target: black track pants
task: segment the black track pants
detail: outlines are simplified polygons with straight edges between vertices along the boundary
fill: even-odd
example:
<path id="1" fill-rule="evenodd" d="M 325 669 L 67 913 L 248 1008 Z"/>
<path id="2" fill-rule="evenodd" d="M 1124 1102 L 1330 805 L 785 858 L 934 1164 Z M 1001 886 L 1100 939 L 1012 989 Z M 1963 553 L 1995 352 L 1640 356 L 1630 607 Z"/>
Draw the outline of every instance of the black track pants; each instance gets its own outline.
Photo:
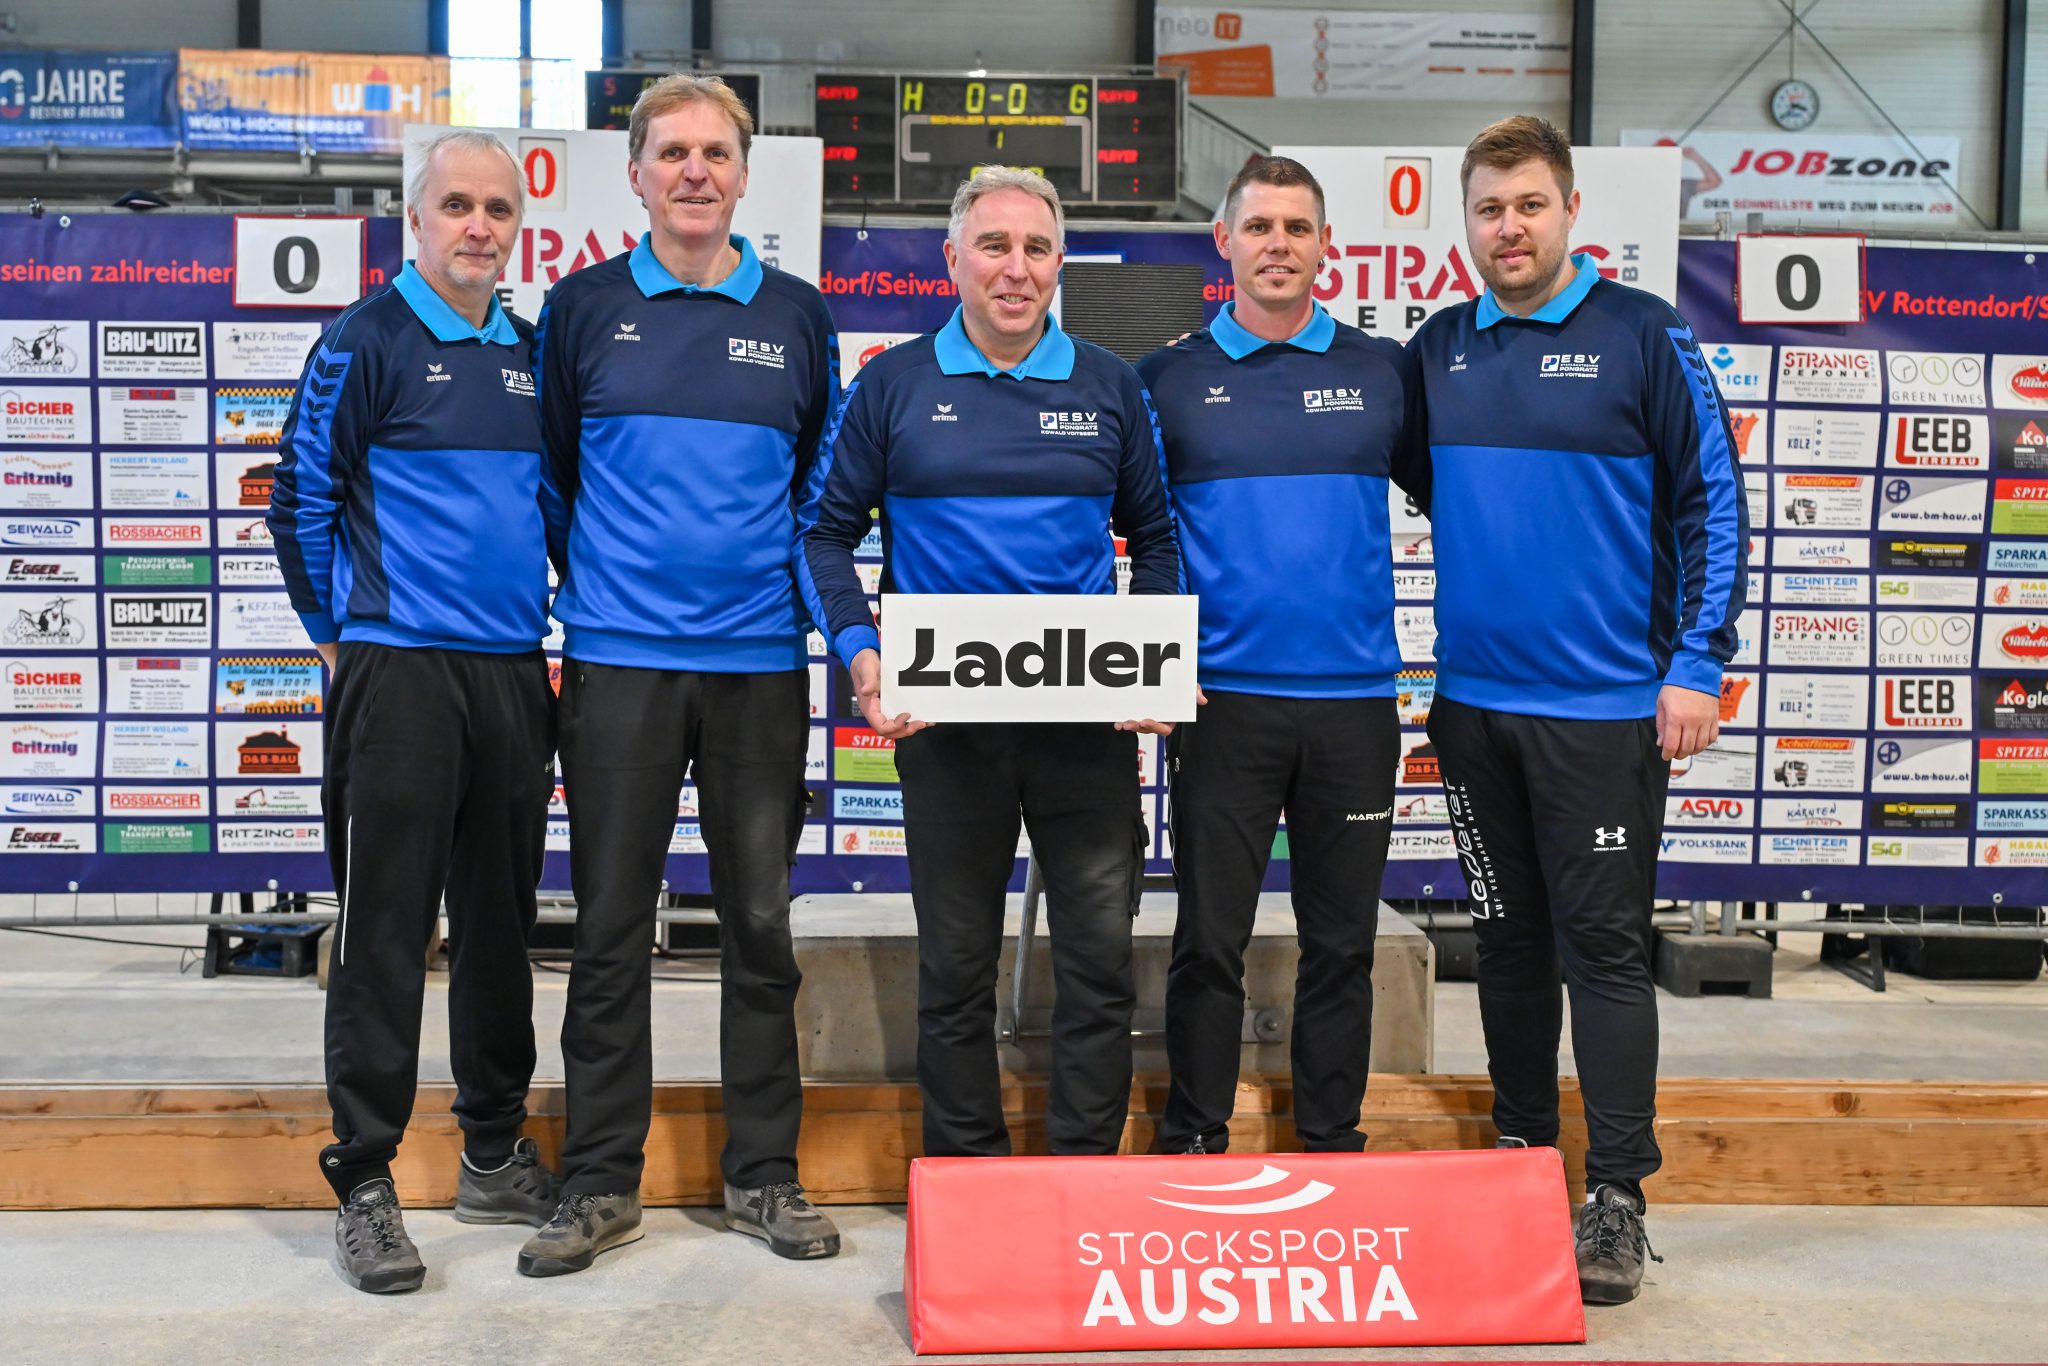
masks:
<path id="1" fill-rule="evenodd" d="M 1462 705 L 1439 694 L 1429 718 L 1474 905 L 1479 998 L 1499 1131 L 1537 1145 L 1553 1145 L 1559 1132 L 1557 1070 L 1562 1014 L 1559 962 L 1570 994 L 1575 1054 L 1589 1137 L 1588 1185 L 1612 1184 L 1640 1198 L 1642 1181 L 1662 1164 L 1653 1133 L 1658 1046 L 1651 913 L 1669 767 L 1659 754 L 1653 720 L 1579 721 L 1506 713 Z"/>
<path id="2" fill-rule="evenodd" d="M 323 797 L 330 859 L 342 906 L 330 966 L 325 1018 L 326 1073 L 336 1141 L 322 1152 L 322 1170 L 340 1198 L 365 1181 L 387 1175 L 414 1105 L 428 943 L 445 894 L 450 927 L 449 1023 L 457 1115 L 471 1159 L 487 1167 L 509 1158 L 523 1121 L 535 1057 L 527 936 L 535 918 L 548 801 L 553 789 L 553 706 L 546 662 L 540 651 L 512 655 L 343 643 L 324 718 L 327 747 Z"/>
<path id="3" fill-rule="evenodd" d="M 1135 735 L 1102 724 L 1011 724 L 947 723 L 906 737 L 894 749 L 904 797 L 906 837 L 919 939 L 918 1064 L 925 1155 L 1004 1155 L 1011 1150 L 1003 1116 L 994 1026 L 1006 885 L 1013 871 L 1020 825 L 1027 829 L 1046 884 L 1046 919 L 1055 988 L 1047 1143 L 1054 1154 L 1117 1152 L 1127 1115 L 1132 1070 L 1131 1019 L 1134 1003 L 1130 937 L 1149 839 L 1141 818 Z"/>
<path id="4" fill-rule="evenodd" d="M 1167 743 L 1178 909 L 1166 998 L 1170 1088 L 1158 1145 L 1175 1152 L 1200 1136 L 1207 1151 L 1225 1151 L 1238 1079 L 1244 1005 L 1244 955 L 1251 938 L 1259 893 L 1283 809 L 1288 823 L 1291 887 L 1300 947 L 1290 1045 L 1296 1130 L 1306 1151 L 1360 1151 L 1366 1143 L 1359 1124 L 1370 1054 L 1373 962 L 1380 884 L 1390 840 L 1399 733 L 1393 698 L 1302 699 L 1210 691 L 1197 721 L 1179 726 Z"/>
<path id="5" fill-rule="evenodd" d="M 728 1135 L 720 1163 L 726 1181 L 746 1188 L 795 1179 L 802 1096 L 793 1008 L 800 983 L 789 924 L 790 868 L 803 823 L 805 759 L 809 725 L 807 670 L 744 674 L 615 667 L 566 659 L 561 704 L 561 751 L 571 830 L 571 870 L 578 911 L 563 1040 L 568 1118 L 563 1155 L 565 1193 L 622 1193 L 639 1189 L 652 1104 L 651 985 L 653 926 L 684 777 L 694 777 L 720 935 L 721 965 L 720 1057 L 724 1116 Z"/>

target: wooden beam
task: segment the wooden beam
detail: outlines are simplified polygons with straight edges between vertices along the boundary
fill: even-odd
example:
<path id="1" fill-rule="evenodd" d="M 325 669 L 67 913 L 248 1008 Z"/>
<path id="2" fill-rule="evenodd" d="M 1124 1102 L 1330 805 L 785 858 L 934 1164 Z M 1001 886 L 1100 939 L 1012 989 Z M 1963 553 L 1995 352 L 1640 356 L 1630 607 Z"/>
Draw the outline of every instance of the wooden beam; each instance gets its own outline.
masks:
<path id="1" fill-rule="evenodd" d="M 1667 1079 L 1660 1085 L 1658 1130 L 1665 1168 L 1647 1184 L 1653 1202 L 2048 1205 L 2048 1086 L 2016 1084 Z M 314 1086 L 0 1086 L 0 1208 L 317 1207 L 331 1202 L 316 1165 L 330 1121 L 323 1090 Z M 805 1182 L 820 1203 L 891 1203 L 903 1200 L 908 1162 L 920 1149 L 916 1087 L 899 1084 L 810 1084 L 799 1159 Z M 1371 1079 L 1364 1123 L 1378 1152 L 1480 1147 L 1492 1141 L 1490 1088 L 1482 1077 L 1382 1075 Z M 715 1083 L 658 1086 L 642 1193 L 650 1204 L 706 1204 L 721 1198 L 717 1158 L 725 1132 Z M 451 1204 L 461 1135 L 450 1113 L 452 1087 L 424 1087 L 395 1172 L 405 1201 L 419 1207 Z M 1294 1145 L 1287 1083 L 1251 1080 L 1240 1086 L 1232 1150 L 1286 1152 Z M 1041 1081 L 1012 1079 L 1004 1090 L 1005 1111 L 1019 1152 L 1044 1152 L 1045 1087 Z M 1163 1080 L 1147 1077 L 1135 1084 L 1124 1151 L 1145 1151 L 1166 1098 Z M 532 1094 L 529 1131 L 550 1156 L 559 1151 L 563 1127 L 563 1091 L 547 1085 Z M 1583 1181 L 1584 1129 L 1577 1088 L 1569 1079 L 1562 1088 L 1563 1150 L 1573 1181 Z"/>

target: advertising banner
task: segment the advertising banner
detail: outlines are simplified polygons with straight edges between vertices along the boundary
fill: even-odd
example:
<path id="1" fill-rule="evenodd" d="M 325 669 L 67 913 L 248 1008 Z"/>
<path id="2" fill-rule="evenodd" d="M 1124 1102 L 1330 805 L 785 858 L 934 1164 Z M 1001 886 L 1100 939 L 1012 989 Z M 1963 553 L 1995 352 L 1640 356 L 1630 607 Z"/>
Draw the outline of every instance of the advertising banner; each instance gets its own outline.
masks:
<path id="1" fill-rule="evenodd" d="M 501 280 L 501 295 L 517 313 L 536 320 L 545 291 L 564 275 L 631 250 L 647 230 L 647 210 L 631 190 L 627 175 L 627 132 L 487 128 L 511 150 L 526 177 L 528 208 L 512 263 Z M 749 239 L 762 262 L 816 283 L 820 270 L 823 145 L 817 138 L 763 136 L 752 139 L 747 192 L 736 212 L 732 231 Z M 410 177 L 418 150 L 445 128 L 409 125 L 405 130 L 405 174 Z"/>
<path id="2" fill-rule="evenodd" d="M 180 138 L 175 100 L 177 54 L 170 52 L 122 52 L 8 51 L 0 54 L 0 147 L 97 147 L 152 148 L 173 146 Z"/>
<path id="3" fill-rule="evenodd" d="M 1566 101 L 1570 95 L 1570 23 L 1566 14 L 1269 8 L 1236 8 L 1158 5 L 1155 40 L 1159 66 L 1186 69 L 1189 95 L 1370 100 L 1496 101 L 1504 106 Z"/>
<path id="4" fill-rule="evenodd" d="M 185 144 L 194 149 L 244 151 L 298 151 L 302 144 L 325 152 L 384 153 L 399 151 L 407 123 L 447 122 L 449 105 L 449 63 L 447 57 L 184 49 L 179 52 L 178 104 Z"/>
<path id="5" fill-rule="evenodd" d="M 1961 142 L 1957 137 L 1917 136 L 1909 143 L 1901 137 L 1863 134 L 1790 134 L 1772 130 L 1716 132 L 1696 131 L 1680 143 L 1673 132 L 1628 129 L 1619 138 L 1623 147 L 1678 147 L 1682 158 L 1679 190 L 1682 222 L 1712 226 L 1720 213 L 1732 213 L 1739 229 L 1753 212 L 1763 214 L 1766 226 L 1797 223 L 1810 226 L 1846 221 L 1858 226 L 1977 227 L 1961 215 L 1954 188 L 1959 172 Z"/>

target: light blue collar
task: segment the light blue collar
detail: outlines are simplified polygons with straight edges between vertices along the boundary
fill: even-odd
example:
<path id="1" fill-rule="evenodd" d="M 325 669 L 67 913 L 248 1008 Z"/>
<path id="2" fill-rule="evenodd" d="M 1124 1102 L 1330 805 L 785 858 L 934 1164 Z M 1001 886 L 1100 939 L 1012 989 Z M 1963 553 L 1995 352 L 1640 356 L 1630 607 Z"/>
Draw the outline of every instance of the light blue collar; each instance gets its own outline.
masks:
<path id="1" fill-rule="evenodd" d="M 702 286 L 680 282 L 660 263 L 651 246 L 650 234 L 644 233 L 630 255 L 631 276 L 644 297 L 651 298 L 661 294 L 680 290 L 686 293 L 714 293 L 726 296 L 743 305 L 750 303 L 760 286 L 763 278 L 763 267 L 749 241 L 744 236 L 732 235 L 729 243 L 739 251 L 741 259 L 736 269 L 724 280 L 714 285 Z"/>
<path id="2" fill-rule="evenodd" d="M 1601 278 L 1598 267 L 1588 255 L 1581 253 L 1570 258 L 1578 270 L 1571 284 L 1531 315 L 1524 316 L 1508 313 L 1497 304 L 1490 289 L 1483 293 L 1478 303 L 1475 323 L 1477 328 L 1483 329 L 1503 320 L 1554 323 L 1564 322 Z"/>
<path id="3" fill-rule="evenodd" d="M 952 316 L 935 336 L 935 354 L 942 373 L 951 376 L 979 373 L 992 377 L 1005 374 L 1016 380 L 1036 379 L 1052 381 L 1065 381 L 1071 378 L 1075 360 L 1075 344 L 1049 315 L 1044 334 L 1024 360 L 1012 369 L 1004 371 L 992 364 L 969 339 L 964 327 L 962 307 L 956 306 Z"/>
<path id="4" fill-rule="evenodd" d="M 518 343 L 518 333 L 494 293 L 483 328 L 474 327 L 440 296 L 418 271 L 415 262 L 409 260 L 393 283 L 410 308 L 438 340 L 444 342 L 475 341 L 509 346 Z"/>
<path id="5" fill-rule="evenodd" d="M 1251 333 L 1234 319 L 1235 300 L 1224 305 L 1210 326 L 1211 337 L 1231 360 L 1237 361 L 1272 343 Z M 1279 343 L 1314 353 L 1327 352 L 1335 333 L 1335 320 L 1319 305 L 1315 305 L 1309 322 L 1295 334 Z"/>

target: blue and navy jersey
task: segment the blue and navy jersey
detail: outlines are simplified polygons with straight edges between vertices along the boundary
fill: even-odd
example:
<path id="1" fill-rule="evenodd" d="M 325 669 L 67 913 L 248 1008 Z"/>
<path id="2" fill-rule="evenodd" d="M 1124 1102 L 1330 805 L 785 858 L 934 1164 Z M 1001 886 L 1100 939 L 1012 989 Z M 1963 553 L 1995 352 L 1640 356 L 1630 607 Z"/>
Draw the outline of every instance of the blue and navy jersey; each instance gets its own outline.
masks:
<path id="1" fill-rule="evenodd" d="M 283 431 L 268 522 L 292 601 L 313 642 L 364 641 L 402 647 L 441 647 L 505 653 L 537 649 L 546 634 L 547 569 L 541 504 L 541 431 L 533 378 L 533 328 L 493 304 L 482 329 L 463 319 L 409 263 L 395 281 L 348 307 L 323 335 L 307 363 Z"/>
<path id="2" fill-rule="evenodd" d="M 549 549 L 562 578 L 552 612 L 565 626 L 565 652 L 578 660 L 622 666 L 725 672 L 783 671 L 805 667 L 807 622 L 789 568 L 797 499 L 837 403 L 837 344 L 830 313 L 816 287 L 761 262 L 746 238 L 731 238 L 741 263 L 724 282 L 702 287 L 680 283 L 658 262 L 645 235 L 633 252 L 575 273 L 553 286 L 541 316 L 537 346 L 542 418 L 548 458 Z"/>
<path id="3" fill-rule="evenodd" d="M 1431 317 L 1410 342 L 1426 388 L 1433 485 L 1438 692 L 1461 703 L 1502 711 L 1569 718 L 1624 719 L 1653 716 L 1659 689 L 1667 684 L 1719 696 L 1721 671 L 1738 646 L 1737 618 L 1745 606 L 1748 517 L 1727 417 L 1692 333 L 1673 310 L 1653 295 L 1603 279 L 1591 259 L 1578 255 L 1571 287 L 1526 319 L 1505 313 L 1489 294 Z"/>
<path id="4" fill-rule="evenodd" d="M 836 431 L 807 488 L 795 569 L 815 620 L 842 662 L 880 643 L 852 556 L 880 509 L 884 593 L 1021 594 L 1107 594 L 1116 591 L 1113 528 L 1128 541 L 1134 594 L 1184 592 L 1170 508 L 1163 489 L 1151 406 L 1134 369 L 1107 351 L 1069 337 L 1053 321 L 1026 359 L 1010 371 L 997 370 L 967 338 L 958 308 L 943 329 L 892 348 L 866 365 L 850 388 Z"/>
<path id="5" fill-rule="evenodd" d="M 1389 498 L 1390 479 L 1427 506 L 1428 476 L 1422 393 L 1413 360 L 1398 343 L 1340 325 L 1318 307 L 1307 326 L 1284 342 L 1266 342 L 1238 323 L 1228 304 L 1211 327 L 1147 356 L 1137 367 L 1157 412 L 1189 591 L 1200 595 L 1199 679 L 1205 688 L 1279 696 L 1339 698 L 1392 696 L 1401 662 L 1394 633 Z"/>

